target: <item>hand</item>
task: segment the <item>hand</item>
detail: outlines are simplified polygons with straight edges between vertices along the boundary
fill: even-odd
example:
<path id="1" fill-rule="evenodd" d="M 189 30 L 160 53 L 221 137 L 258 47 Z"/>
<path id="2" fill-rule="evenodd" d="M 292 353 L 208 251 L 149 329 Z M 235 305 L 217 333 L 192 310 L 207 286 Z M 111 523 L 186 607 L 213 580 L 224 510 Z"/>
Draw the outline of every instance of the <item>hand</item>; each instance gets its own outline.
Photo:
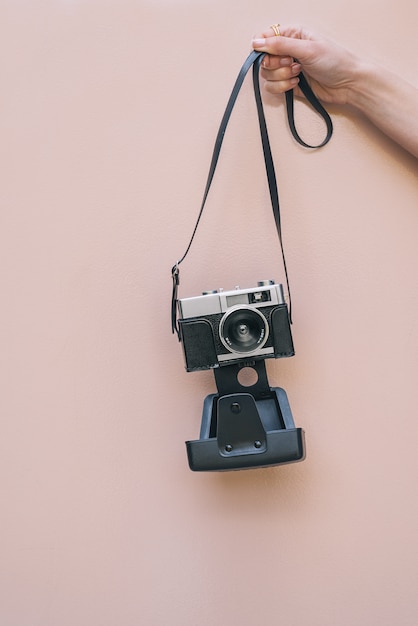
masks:
<path id="1" fill-rule="evenodd" d="M 357 68 L 360 63 L 356 56 L 332 41 L 316 35 L 305 28 L 290 26 L 280 28 L 280 36 L 276 36 L 271 28 L 265 31 L 260 38 L 254 39 L 253 44 L 254 49 L 268 53 L 263 61 L 262 76 L 266 81 L 265 88 L 269 93 L 278 94 L 296 87 L 299 81 L 298 74 L 303 71 L 317 97 L 326 103 L 345 104 L 349 101 L 349 92 L 355 77 Z M 297 88 L 296 94 L 301 95 Z"/>
<path id="2" fill-rule="evenodd" d="M 359 111 L 388 136 L 418 158 L 418 89 L 401 77 L 373 62 L 359 57 L 338 44 L 301 27 L 280 27 L 280 36 L 276 36 L 272 28 L 267 29 L 261 37 L 253 40 L 253 49 L 267 53 L 263 60 L 262 75 L 266 81 L 264 89 L 273 94 L 279 94 L 294 87 L 297 95 L 302 95 L 297 87 L 299 74 L 302 70 L 316 96 L 324 102 L 330 104 L 350 105 Z"/>

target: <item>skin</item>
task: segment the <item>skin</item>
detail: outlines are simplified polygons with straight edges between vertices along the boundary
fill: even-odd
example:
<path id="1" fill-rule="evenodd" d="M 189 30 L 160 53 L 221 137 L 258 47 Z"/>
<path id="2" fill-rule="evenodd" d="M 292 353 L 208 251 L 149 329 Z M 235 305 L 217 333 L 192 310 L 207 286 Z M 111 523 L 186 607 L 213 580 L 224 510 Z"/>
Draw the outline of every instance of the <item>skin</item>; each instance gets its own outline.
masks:
<path id="1" fill-rule="evenodd" d="M 418 89 L 395 74 L 373 62 L 363 59 L 336 43 L 301 27 L 295 26 L 280 26 L 280 36 L 276 36 L 270 27 L 260 37 L 253 40 L 253 49 L 268 53 L 263 61 L 262 76 L 265 80 L 265 90 L 272 94 L 280 94 L 294 87 L 296 95 L 301 95 L 297 87 L 299 81 L 298 74 L 302 71 L 319 99 L 325 103 L 352 106 L 364 115 L 380 130 L 418 159 Z"/>

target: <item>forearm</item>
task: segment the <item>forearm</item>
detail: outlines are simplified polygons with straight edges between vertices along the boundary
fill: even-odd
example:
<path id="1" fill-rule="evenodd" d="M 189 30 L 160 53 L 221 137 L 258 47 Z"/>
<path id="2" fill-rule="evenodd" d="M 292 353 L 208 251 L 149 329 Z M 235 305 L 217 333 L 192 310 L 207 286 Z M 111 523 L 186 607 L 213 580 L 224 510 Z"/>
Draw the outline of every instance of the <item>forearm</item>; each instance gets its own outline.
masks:
<path id="1" fill-rule="evenodd" d="M 361 112 L 375 125 L 388 136 L 412 154 L 418 158 L 418 89 L 386 69 L 369 62 L 359 62 L 354 78 L 347 92 L 347 102 Z"/>

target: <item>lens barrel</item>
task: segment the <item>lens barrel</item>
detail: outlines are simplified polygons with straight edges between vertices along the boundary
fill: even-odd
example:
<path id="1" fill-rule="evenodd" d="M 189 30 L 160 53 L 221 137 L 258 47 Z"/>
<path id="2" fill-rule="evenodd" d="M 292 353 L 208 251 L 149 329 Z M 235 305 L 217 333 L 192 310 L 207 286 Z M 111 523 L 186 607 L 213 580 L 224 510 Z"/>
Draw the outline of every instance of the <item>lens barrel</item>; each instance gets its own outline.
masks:
<path id="1" fill-rule="evenodd" d="M 251 353 L 263 347 L 268 337 L 269 331 L 269 326 L 267 320 L 258 309 L 242 306 L 234 307 L 227 311 L 220 322 L 219 329 L 220 338 L 223 344 L 230 352 L 245 353 Z"/>

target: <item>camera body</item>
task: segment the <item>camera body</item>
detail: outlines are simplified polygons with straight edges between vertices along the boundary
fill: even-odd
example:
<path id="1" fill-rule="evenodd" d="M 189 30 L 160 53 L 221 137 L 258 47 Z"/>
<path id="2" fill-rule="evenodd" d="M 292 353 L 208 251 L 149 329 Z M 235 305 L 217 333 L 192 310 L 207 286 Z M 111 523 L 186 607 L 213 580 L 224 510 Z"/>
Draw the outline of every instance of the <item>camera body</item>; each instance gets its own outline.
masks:
<path id="1" fill-rule="evenodd" d="M 179 299 L 178 304 L 180 337 L 183 347 L 186 370 L 190 372 L 209 369 L 227 365 L 269 358 L 289 357 L 294 355 L 294 349 L 287 306 L 284 297 L 283 286 L 270 281 L 259 281 L 257 287 L 246 289 L 236 288 L 230 291 L 204 292 L 201 296 Z"/>

